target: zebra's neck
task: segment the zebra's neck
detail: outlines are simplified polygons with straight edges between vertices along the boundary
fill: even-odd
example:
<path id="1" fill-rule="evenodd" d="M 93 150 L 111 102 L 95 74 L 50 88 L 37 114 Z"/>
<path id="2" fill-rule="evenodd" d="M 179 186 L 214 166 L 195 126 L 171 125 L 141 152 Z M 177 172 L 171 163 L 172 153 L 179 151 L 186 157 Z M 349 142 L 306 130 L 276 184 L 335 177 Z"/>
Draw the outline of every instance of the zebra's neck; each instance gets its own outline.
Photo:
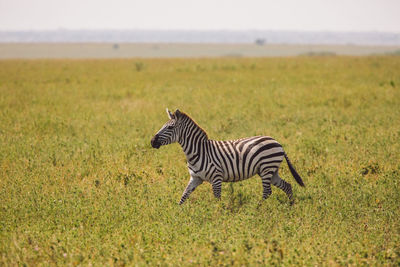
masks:
<path id="1" fill-rule="evenodd" d="M 186 114 L 182 119 L 182 123 L 180 128 L 179 141 L 178 141 L 182 148 L 187 158 L 189 163 L 193 161 L 193 158 L 200 154 L 204 147 L 204 146 L 208 139 L 207 133 L 200 127 L 189 117 Z"/>

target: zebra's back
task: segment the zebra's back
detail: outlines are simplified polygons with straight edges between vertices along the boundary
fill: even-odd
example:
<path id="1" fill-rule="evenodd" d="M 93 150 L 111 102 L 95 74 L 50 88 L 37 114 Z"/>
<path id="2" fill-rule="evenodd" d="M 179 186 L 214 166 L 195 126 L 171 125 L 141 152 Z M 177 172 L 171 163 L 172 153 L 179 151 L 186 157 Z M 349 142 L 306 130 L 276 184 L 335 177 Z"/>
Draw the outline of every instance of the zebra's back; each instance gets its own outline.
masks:
<path id="1" fill-rule="evenodd" d="M 284 157 L 284 152 L 281 145 L 277 141 L 270 137 L 266 136 L 254 136 L 256 137 L 251 137 L 228 141 L 211 141 L 213 146 L 214 159 L 218 160 L 219 165 L 221 170 L 224 182 L 234 182 L 244 180 L 269 169 L 274 170 L 278 169 Z"/>

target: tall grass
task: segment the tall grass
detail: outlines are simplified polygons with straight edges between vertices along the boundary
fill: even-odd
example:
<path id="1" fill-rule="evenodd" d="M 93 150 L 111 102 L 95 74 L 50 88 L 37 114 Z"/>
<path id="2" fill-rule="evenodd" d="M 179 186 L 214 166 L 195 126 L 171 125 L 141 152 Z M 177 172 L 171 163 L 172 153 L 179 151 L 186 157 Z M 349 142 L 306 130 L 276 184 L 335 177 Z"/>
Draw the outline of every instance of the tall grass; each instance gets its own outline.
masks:
<path id="1" fill-rule="evenodd" d="M 0 265 L 142 265 L 308 265 L 400 265 L 400 144 L 400 58 L 392 56 L 376 57 L 311 57 L 255 59 L 141 59 L 139 70 L 137 60 L 13 60 L 0 62 Z M 280 175 L 293 184 L 296 203 L 291 207 L 283 192 L 275 188 L 270 198 L 261 202 L 262 189 L 260 178 L 255 178 L 231 185 L 223 184 L 221 202 L 215 201 L 209 184 L 201 185 L 183 206 L 176 205 L 189 179 L 183 152 L 177 144 L 155 150 L 150 148 L 150 139 L 167 119 L 165 107 L 187 112 L 206 130 L 212 139 L 231 139 L 262 134 L 272 136 L 282 144 L 306 184 L 306 188 L 298 187 L 285 165 Z"/>

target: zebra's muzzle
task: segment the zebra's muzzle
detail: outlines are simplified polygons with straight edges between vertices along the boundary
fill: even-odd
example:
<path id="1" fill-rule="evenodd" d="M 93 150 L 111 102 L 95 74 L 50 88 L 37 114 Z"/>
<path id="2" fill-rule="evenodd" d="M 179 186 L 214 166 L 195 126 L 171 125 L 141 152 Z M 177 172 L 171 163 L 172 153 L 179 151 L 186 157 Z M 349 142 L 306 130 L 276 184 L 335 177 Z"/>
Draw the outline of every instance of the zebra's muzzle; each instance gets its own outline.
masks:
<path id="1" fill-rule="evenodd" d="M 162 145 L 161 144 L 158 140 L 158 139 L 157 135 L 153 137 L 151 141 L 151 145 L 153 148 L 160 149 L 158 148 Z"/>

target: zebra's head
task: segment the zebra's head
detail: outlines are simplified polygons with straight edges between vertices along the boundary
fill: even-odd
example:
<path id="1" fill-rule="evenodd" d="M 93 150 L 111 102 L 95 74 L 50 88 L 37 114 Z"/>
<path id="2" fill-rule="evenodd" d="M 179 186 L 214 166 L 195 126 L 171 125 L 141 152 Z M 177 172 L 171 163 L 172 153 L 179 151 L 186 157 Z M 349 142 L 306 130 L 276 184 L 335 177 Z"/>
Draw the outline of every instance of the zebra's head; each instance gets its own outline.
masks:
<path id="1" fill-rule="evenodd" d="M 180 110 L 176 110 L 175 113 L 171 113 L 168 109 L 166 109 L 169 119 L 161 128 L 155 135 L 152 139 L 151 142 L 152 147 L 157 149 L 161 146 L 163 145 L 167 145 L 178 141 L 178 120 L 181 114 Z"/>

